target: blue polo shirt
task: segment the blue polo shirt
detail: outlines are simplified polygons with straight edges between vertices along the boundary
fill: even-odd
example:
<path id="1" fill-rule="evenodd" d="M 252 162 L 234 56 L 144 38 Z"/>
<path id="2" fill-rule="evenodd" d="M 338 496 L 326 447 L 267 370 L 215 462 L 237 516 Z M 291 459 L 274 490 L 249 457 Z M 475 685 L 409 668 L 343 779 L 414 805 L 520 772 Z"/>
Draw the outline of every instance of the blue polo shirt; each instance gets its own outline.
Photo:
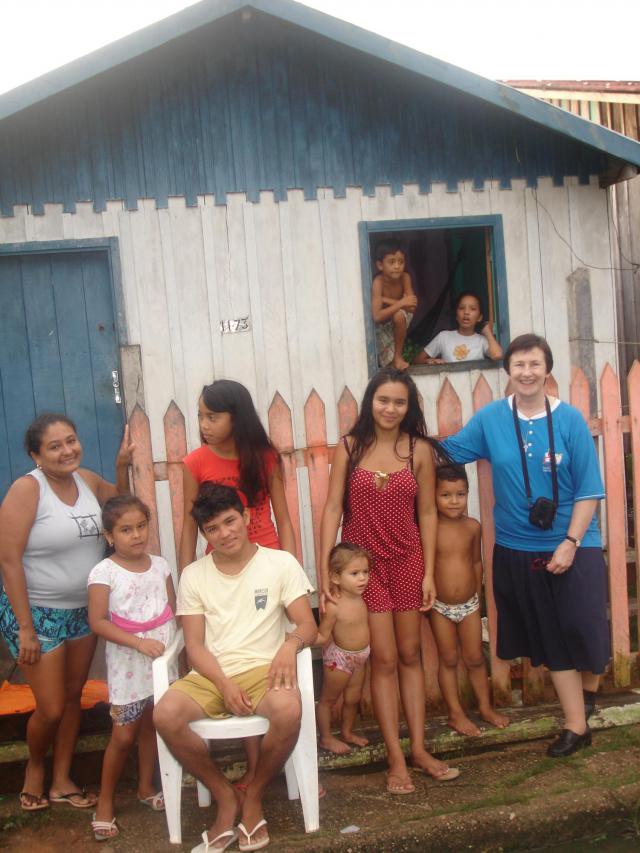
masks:
<path id="1" fill-rule="evenodd" d="M 552 529 L 544 531 L 534 527 L 528 520 L 529 510 L 512 412 L 512 397 L 491 403 L 477 412 L 461 431 L 442 442 L 444 449 L 456 463 L 466 463 L 487 458 L 492 467 L 495 500 L 494 515 L 496 543 L 509 548 L 526 551 L 553 551 L 566 537 L 575 501 L 604 498 L 604 490 L 592 437 L 581 413 L 572 406 L 557 400 L 551 405 L 559 494 L 559 505 Z M 545 412 L 530 419 L 519 413 L 521 429 L 533 501 L 539 497 L 553 498 L 548 431 Z M 582 539 L 582 547 L 601 547 L 600 534 L 595 515 Z"/>

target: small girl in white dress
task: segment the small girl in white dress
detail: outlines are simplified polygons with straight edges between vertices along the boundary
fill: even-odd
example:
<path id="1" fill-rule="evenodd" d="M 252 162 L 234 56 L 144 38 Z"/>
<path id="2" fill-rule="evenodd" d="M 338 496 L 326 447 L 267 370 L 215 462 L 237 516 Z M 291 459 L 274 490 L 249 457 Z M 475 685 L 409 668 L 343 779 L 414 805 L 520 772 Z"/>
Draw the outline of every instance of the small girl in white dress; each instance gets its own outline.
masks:
<path id="1" fill-rule="evenodd" d="M 115 552 L 94 567 L 88 577 L 89 623 L 92 631 L 106 640 L 107 675 L 113 725 L 111 739 L 104 755 L 100 794 L 92 826 L 95 839 L 101 841 L 115 837 L 119 832 L 114 813 L 114 792 L 126 759 L 137 739 L 139 764 L 138 800 L 156 811 L 164 810 L 163 794 L 156 792 L 153 781 L 157 757 L 156 736 L 152 721 L 153 703 L 152 660 L 162 654 L 175 635 L 175 593 L 169 565 L 162 557 L 147 555 L 149 508 L 133 495 L 122 495 L 107 500 L 102 509 L 103 534 Z"/>

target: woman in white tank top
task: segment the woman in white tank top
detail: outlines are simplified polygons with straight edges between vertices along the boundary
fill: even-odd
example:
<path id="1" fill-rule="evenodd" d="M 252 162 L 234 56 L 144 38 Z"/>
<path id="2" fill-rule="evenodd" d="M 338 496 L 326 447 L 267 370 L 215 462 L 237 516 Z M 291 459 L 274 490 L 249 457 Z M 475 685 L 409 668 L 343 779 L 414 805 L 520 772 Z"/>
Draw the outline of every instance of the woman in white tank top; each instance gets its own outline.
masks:
<path id="1" fill-rule="evenodd" d="M 36 707 L 27 725 L 28 762 L 20 802 L 24 811 L 46 809 L 50 802 L 64 802 L 80 809 L 95 805 L 95 796 L 86 796 L 69 776 L 80 720 L 80 698 L 97 642 L 87 622 L 87 580 L 90 570 L 104 555 L 100 507 L 109 497 L 129 490 L 128 471 L 131 449 L 127 428 L 116 460 L 117 486 L 109 483 L 92 471 L 80 468 L 82 449 L 73 422 L 64 415 L 47 413 L 39 416 L 26 430 L 25 447 L 37 468 L 13 482 L 0 508 L 0 562 L 4 587 L 0 595 L 0 630 L 34 695 Z M 48 799 L 44 794 L 44 758 L 51 745 L 54 749 L 52 781 Z"/>

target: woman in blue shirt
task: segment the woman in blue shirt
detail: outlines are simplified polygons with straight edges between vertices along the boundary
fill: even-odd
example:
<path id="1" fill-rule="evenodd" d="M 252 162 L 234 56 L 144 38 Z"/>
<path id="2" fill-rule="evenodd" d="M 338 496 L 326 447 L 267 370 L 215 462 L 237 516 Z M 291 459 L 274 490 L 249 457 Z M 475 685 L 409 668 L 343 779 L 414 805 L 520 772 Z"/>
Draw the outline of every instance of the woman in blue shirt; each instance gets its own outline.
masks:
<path id="1" fill-rule="evenodd" d="M 565 717 L 562 733 L 548 749 L 548 756 L 563 757 L 592 742 L 587 720 L 594 709 L 599 676 L 604 671 L 611 655 L 606 611 L 606 574 L 595 510 L 604 493 L 592 436 L 579 410 L 545 394 L 544 385 L 553 365 L 553 356 L 545 339 L 528 333 L 511 341 L 503 360 L 514 394 L 482 408 L 458 434 L 443 441 L 444 449 L 456 463 L 466 463 L 485 458 L 491 462 L 495 499 L 494 514 L 496 541 L 493 562 L 493 585 L 498 614 L 497 654 L 501 658 L 529 657 L 533 665 L 547 665 Z"/>

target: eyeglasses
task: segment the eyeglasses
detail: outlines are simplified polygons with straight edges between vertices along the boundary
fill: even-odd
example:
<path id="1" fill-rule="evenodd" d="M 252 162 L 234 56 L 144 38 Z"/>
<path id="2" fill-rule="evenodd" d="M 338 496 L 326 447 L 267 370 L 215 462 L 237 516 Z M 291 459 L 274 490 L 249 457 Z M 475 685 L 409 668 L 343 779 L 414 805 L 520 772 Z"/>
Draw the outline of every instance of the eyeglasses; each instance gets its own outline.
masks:
<path id="1" fill-rule="evenodd" d="M 543 558 L 534 558 L 531 564 L 531 569 L 534 571 L 538 571 L 546 569 L 550 560 Z"/>

